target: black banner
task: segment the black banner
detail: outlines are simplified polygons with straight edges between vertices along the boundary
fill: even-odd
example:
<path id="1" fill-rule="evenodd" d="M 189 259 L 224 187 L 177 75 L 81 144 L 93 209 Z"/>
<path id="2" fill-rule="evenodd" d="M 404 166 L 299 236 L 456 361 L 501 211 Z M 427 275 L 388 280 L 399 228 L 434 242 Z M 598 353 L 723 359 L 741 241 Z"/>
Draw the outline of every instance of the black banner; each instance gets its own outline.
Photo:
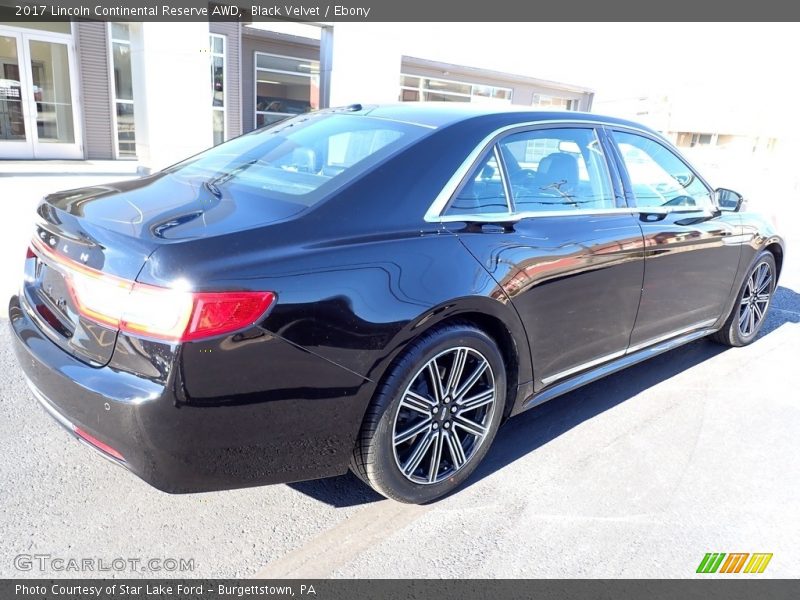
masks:
<path id="1" fill-rule="evenodd" d="M 317 600 L 486 600 L 548 600 L 552 599 L 641 600 L 679 599 L 684 600 L 749 600 L 796 599 L 800 593 L 800 582 L 796 580 L 745 580 L 717 579 L 695 580 L 384 580 L 72 580 L 0 580 L 0 598 L 26 600 L 196 600 L 312 599 Z"/>
<path id="2" fill-rule="evenodd" d="M 312 0 L 278 3 L 273 0 L 208 1 L 204 0 L 51 0 L 31 1 L 0 0 L 0 22 L 18 22 L 72 20 L 129 21 L 291 21 L 331 23 L 340 22 L 431 22 L 606 21 L 677 21 L 681 22 L 760 21 L 800 21 L 800 3 L 783 0 L 762 0 L 758 3 L 673 0 L 666 2 L 643 2 L 639 0 L 573 0 L 569 2 L 502 0 L 487 2 L 431 2 L 427 0 L 405 0 L 393 2 L 382 0 L 341 0 L 326 2 Z"/>

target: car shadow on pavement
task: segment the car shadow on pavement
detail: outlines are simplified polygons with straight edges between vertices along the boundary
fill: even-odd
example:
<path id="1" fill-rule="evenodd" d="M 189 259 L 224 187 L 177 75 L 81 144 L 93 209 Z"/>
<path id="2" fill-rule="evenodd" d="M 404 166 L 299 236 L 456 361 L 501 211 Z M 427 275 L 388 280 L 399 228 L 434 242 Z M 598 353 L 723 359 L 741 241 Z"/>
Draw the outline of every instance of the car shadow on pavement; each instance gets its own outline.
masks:
<path id="1" fill-rule="evenodd" d="M 500 430 L 486 458 L 462 487 L 455 494 L 521 458 L 573 428 L 654 386 L 729 349 L 707 340 L 699 340 L 648 360 L 580 388 L 510 419 Z M 313 481 L 288 484 L 294 489 L 324 503 L 338 508 L 370 503 L 384 498 L 372 491 L 353 474 L 349 473 L 342 476 Z M 759 337 L 768 335 L 786 323 L 800 323 L 800 293 L 780 286 L 776 291 L 768 318 Z"/>
<path id="2" fill-rule="evenodd" d="M 800 323 L 800 293 L 786 287 L 780 286 L 775 291 L 766 320 L 759 334 L 759 338 L 765 336 L 786 323 Z"/>

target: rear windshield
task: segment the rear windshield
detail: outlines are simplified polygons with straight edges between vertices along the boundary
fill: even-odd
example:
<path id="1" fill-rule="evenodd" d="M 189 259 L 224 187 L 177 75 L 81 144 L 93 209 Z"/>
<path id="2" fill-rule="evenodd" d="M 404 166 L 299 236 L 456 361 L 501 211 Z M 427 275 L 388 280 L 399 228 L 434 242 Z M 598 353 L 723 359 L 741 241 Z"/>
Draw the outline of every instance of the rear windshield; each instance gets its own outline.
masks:
<path id="1" fill-rule="evenodd" d="M 296 117 L 240 137 L 215 147 L 167 169 L 167 173 L 196 182 L 200 180 L 215 194 L 222 195 L 240 186 L 245 193 L 261 192 L 289 203 L 310 206 L 389 156 L 406 147 L 427 133 L 428 129 L 418 126 L 359 115 L 345 114 L 315 113 Z"/>

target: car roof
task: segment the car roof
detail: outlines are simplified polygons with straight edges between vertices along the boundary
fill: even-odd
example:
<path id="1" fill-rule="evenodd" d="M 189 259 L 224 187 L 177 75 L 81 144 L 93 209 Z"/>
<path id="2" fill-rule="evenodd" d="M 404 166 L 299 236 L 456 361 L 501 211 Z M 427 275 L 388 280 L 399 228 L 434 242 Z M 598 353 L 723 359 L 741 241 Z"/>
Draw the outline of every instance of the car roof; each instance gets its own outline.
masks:
<path id="1" fill-rule="evenodd" d="M 560 121 L 588 121 L 612 125 L 622 125 L 652 131 L 648 127 L 623 119 L 591 113 L 571 111 L 551 111 L 512 105 L 501 105 L 497 106 L 463 102 L 405 102 L 405 103 L 370 105 L 352 105 L 344 109 L 351 113 L 409 123 L 432 128 L 442 128 L 462 121 L 495 115 L 503 115 L 508 117 L 509 122 Z"/>

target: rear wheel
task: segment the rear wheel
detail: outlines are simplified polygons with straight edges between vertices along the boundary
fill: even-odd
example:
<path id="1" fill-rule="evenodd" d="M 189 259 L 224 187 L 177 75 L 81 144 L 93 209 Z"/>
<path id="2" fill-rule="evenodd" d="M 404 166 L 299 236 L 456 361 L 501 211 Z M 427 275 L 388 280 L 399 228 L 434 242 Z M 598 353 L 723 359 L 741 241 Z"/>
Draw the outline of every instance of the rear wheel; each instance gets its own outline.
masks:
<path id="1" fill-rule="evenodd" d="M 762 327 L 766 317 L 776 285 L 777 275 L 776 265 L 774 257 L 769 251 L 764 251 L 757 258 L 738 294 L 737 299 L 728 318 L 722 328 L 710 337 L 715 341 L 725 345 L 738 347 L 747 345 L 754 341 Z"/>
<path id="2" fill-rule="evenodd" d="M 502 356 L 494 341 L 483 332 L 469 325 L 450 325 L 425 335 L 411 346 L 393 368 L 370 405 L 355 448 L 352 466 L 357 475 L 382 495 L 402 502 L 421 503 L 432 501 L 454 490 L 473 472 L 488 450 L 503 416 L 506 392 L 505 370 Z"/>

